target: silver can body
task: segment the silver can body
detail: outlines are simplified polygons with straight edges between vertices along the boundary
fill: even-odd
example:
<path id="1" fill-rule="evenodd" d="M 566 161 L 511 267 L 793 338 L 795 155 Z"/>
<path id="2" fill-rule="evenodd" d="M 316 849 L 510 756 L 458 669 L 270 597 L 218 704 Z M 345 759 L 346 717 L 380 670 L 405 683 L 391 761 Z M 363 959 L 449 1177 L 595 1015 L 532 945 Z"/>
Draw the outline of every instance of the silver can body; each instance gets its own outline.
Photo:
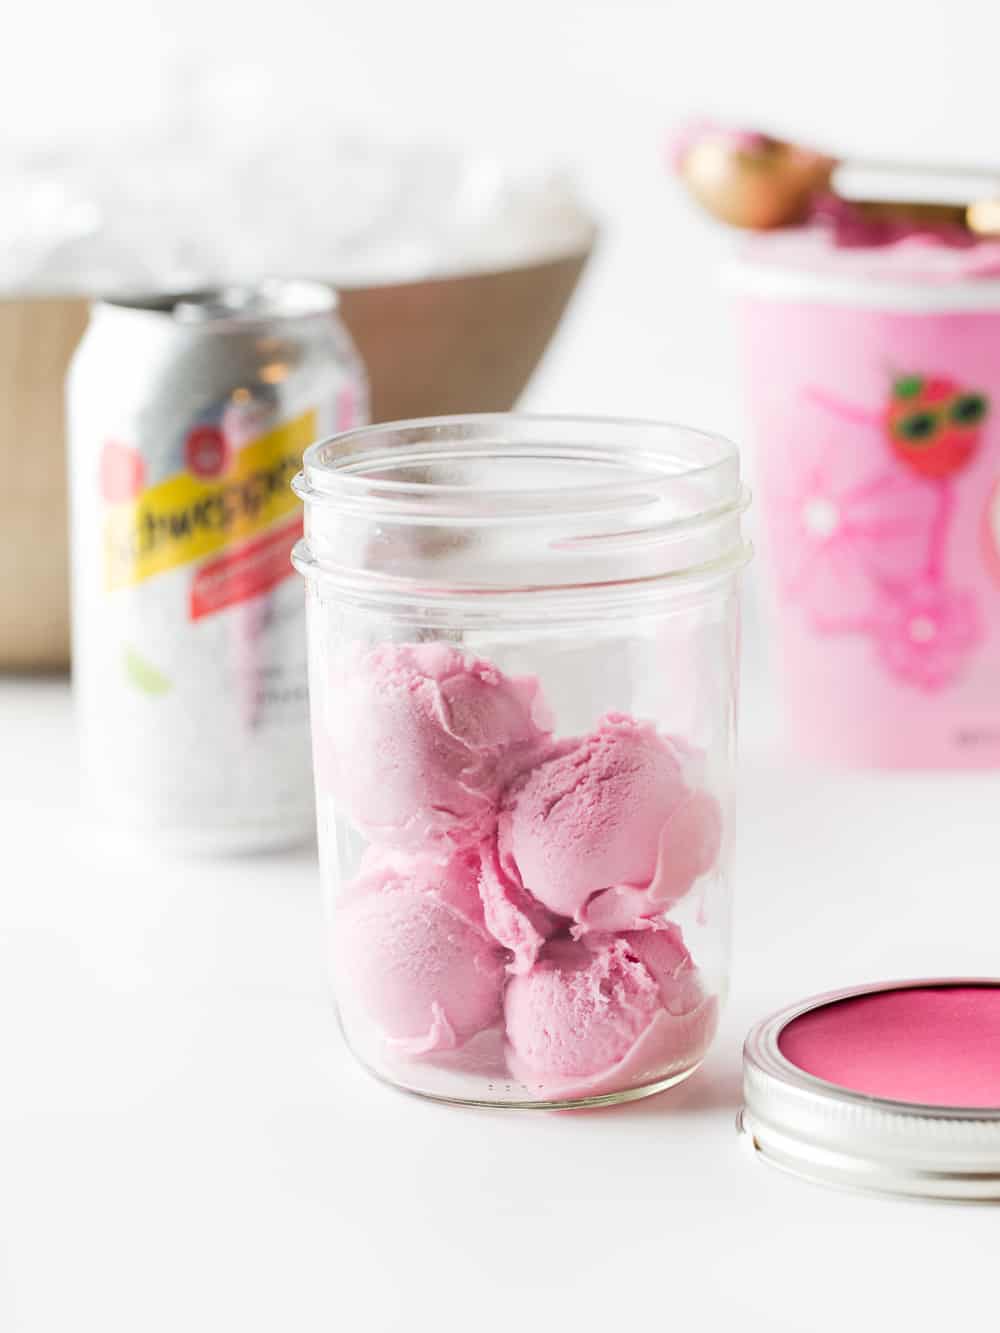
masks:
<path id="1" fill-rule="evenodd" d="M 240 851 L 291 843 L 309 837 L 313 822 L 303 597 L 289 559 L 301 528 L 301 509 L 289 485 L 310 442 L 366 419 L 367 395 L 363 369 L 335 310 L 335 296 L 319 283 L 277 282 L 175 297 L 98 303 L 69 373 L 67 400 L 72 533 L 73 665 L 85 797 L 108 825 L 179 851 Z"/>

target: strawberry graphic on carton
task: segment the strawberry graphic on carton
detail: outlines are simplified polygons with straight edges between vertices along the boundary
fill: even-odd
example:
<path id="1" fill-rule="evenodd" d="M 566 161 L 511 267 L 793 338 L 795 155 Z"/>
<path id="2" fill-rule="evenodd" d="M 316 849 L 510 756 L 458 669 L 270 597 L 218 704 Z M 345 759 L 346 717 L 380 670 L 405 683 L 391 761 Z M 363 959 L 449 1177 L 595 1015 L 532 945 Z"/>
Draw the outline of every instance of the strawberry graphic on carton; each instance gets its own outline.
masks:
<path id="1" fill-rule="evenodd" d="M 977 456 L 990 407 L 986 395 L 942 375 L 910 373 L 895 377 L 887 402 L 879 411 L 858 407 L 820 388 L 806 391 L 808 404 L 838 425 L 835 434 L 810 431 L 808 448 L 797 458 L 793 477 L 777 504 L 777 525 L 784 530 L 782 584 L 784 599 L 800 605 L 817 633 L 868 635 L 885 669 L 897 679 L 926 692 L 939 691 L 955 681 L 983 637 L 978 607 L 972 592 L 953 586 L 946 571 L 955 504 L 955 478 Z M 875 459 L 870 474 L 859 478 L 855 461 L 839 466 L 844 427 L 870 434 L 863 451 Z"/>

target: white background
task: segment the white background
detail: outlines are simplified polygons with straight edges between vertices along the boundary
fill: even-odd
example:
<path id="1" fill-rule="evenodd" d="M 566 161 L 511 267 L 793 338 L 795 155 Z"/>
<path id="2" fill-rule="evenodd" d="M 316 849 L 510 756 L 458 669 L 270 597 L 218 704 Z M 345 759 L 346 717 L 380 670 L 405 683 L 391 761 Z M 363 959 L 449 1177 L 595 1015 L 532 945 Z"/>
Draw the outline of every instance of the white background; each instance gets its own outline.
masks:
<path id="1" fill-rule="evenodd" d="M 857 1199 L 785 1179 L 742 1157 L 734 1132 L 740 1040 L 752 1020 L 802 994 L 882 976 L 998 972 L 997 782 L 991 777 L 835 776 L 796 771 L 778 756 L 756 652 L 748 670 L 733 999 L 708 1067 L 683 1090 L 628 1109 L 563 1116 L 459 1112 L 401 1097 L 356 1073 L 336 1037 L 324 989 L 316 872 L 309 855 L 167 870 L 102 854 L 77 822 L 68 700 L 62 683 L 3 682 L 0 691 L 0 1328 L 5 1333 L 177 1333 L 510 1329 L 668 1327 L 795 1331 L 959 1328 L 994 1320 L 995 1211 Z M 1000 161 L 996 79 L 1000 18 L 992 3 L 569 3 L 236 3 L 35 0 L 8 17 L 0 55 L 0 140 L 59 140 L 165 116 L 184 88 L 205 84 L 287 122 L 289 152 L 302 119 L 561 158 L 575 166 L 607 237 L 561 339 L 528 396 L 534 407 L 684 418 L 742 434 L 724 304 L 711 287 L 712 268 L 730 243 L 689 211 L 661 165 L 664 130 L 701 110 L 850 150 Z"/>
<path id="2" fill-rule="evenodd" d="M 792 768 L 775 754 L 761 719 L 759 678 L 748 678 L 737 850 L 734 987 L 718 1039 L 703 1069 L 680 1089 L 629 1107 L 574 1113 L 478 1111 L 434 1105 L 381 1086 L 353 1064 L 336 1031 L 323 975 L 323 925 L 312 853 L 170 866 L 102 851 L 79 820 L 68 693 L 61 682 L 0 682 L 0 809 L 4 823 L 0 902 L 0 1328 L 5 1333 L 221 1333 L 464 1333 L 607 1332 L 640 1327 L 757 1333 L 934 1332 L 995 1326 L 997 1209 L 866 1198 L 800 1182 L 750 1159 L 735 1132 L 741 1040 L 754 1020 L 804 995 L 882 977 L 998 973 L 997 779 L 959 775 L 827 775 Z"/>

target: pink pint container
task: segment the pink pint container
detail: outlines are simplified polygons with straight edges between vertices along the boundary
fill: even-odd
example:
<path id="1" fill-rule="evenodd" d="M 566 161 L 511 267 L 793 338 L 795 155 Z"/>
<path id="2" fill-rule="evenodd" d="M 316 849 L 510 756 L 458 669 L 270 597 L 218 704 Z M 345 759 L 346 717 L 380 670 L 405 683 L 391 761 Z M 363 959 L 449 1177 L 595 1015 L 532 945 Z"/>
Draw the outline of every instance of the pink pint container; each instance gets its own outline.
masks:
<path id="1" fill-rule="evenodd" d="M 819 761 L 873 766 L 984 768 L 1000 766 L 1000 243 L 917 233 L 884 244 L 836 244 L 831 232 L 816 226 L 756 237 L 730 273 L 737 291 L 759 491 L 776 664 L 780 670 L 787 735 L 796 750 Z"/>

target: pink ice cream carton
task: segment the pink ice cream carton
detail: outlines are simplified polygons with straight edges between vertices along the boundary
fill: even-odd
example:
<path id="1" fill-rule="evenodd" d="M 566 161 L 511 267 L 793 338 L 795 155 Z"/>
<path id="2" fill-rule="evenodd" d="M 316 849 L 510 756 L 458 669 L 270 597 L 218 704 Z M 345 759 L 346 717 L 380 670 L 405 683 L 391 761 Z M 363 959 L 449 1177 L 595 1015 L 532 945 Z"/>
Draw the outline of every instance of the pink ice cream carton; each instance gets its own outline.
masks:
<path id="1" fill-rule="evenodd" d="M 987 768 L 1000 765 L 1000 242 L 975 241 L 961 232 L 838 234 L 818 224 L 754 237 L 731 274 L 739 301 L 766 561 L 770 569 L 776 652 L 789 737 L 797 750 L 824 761 L 879 766 Z"/>

